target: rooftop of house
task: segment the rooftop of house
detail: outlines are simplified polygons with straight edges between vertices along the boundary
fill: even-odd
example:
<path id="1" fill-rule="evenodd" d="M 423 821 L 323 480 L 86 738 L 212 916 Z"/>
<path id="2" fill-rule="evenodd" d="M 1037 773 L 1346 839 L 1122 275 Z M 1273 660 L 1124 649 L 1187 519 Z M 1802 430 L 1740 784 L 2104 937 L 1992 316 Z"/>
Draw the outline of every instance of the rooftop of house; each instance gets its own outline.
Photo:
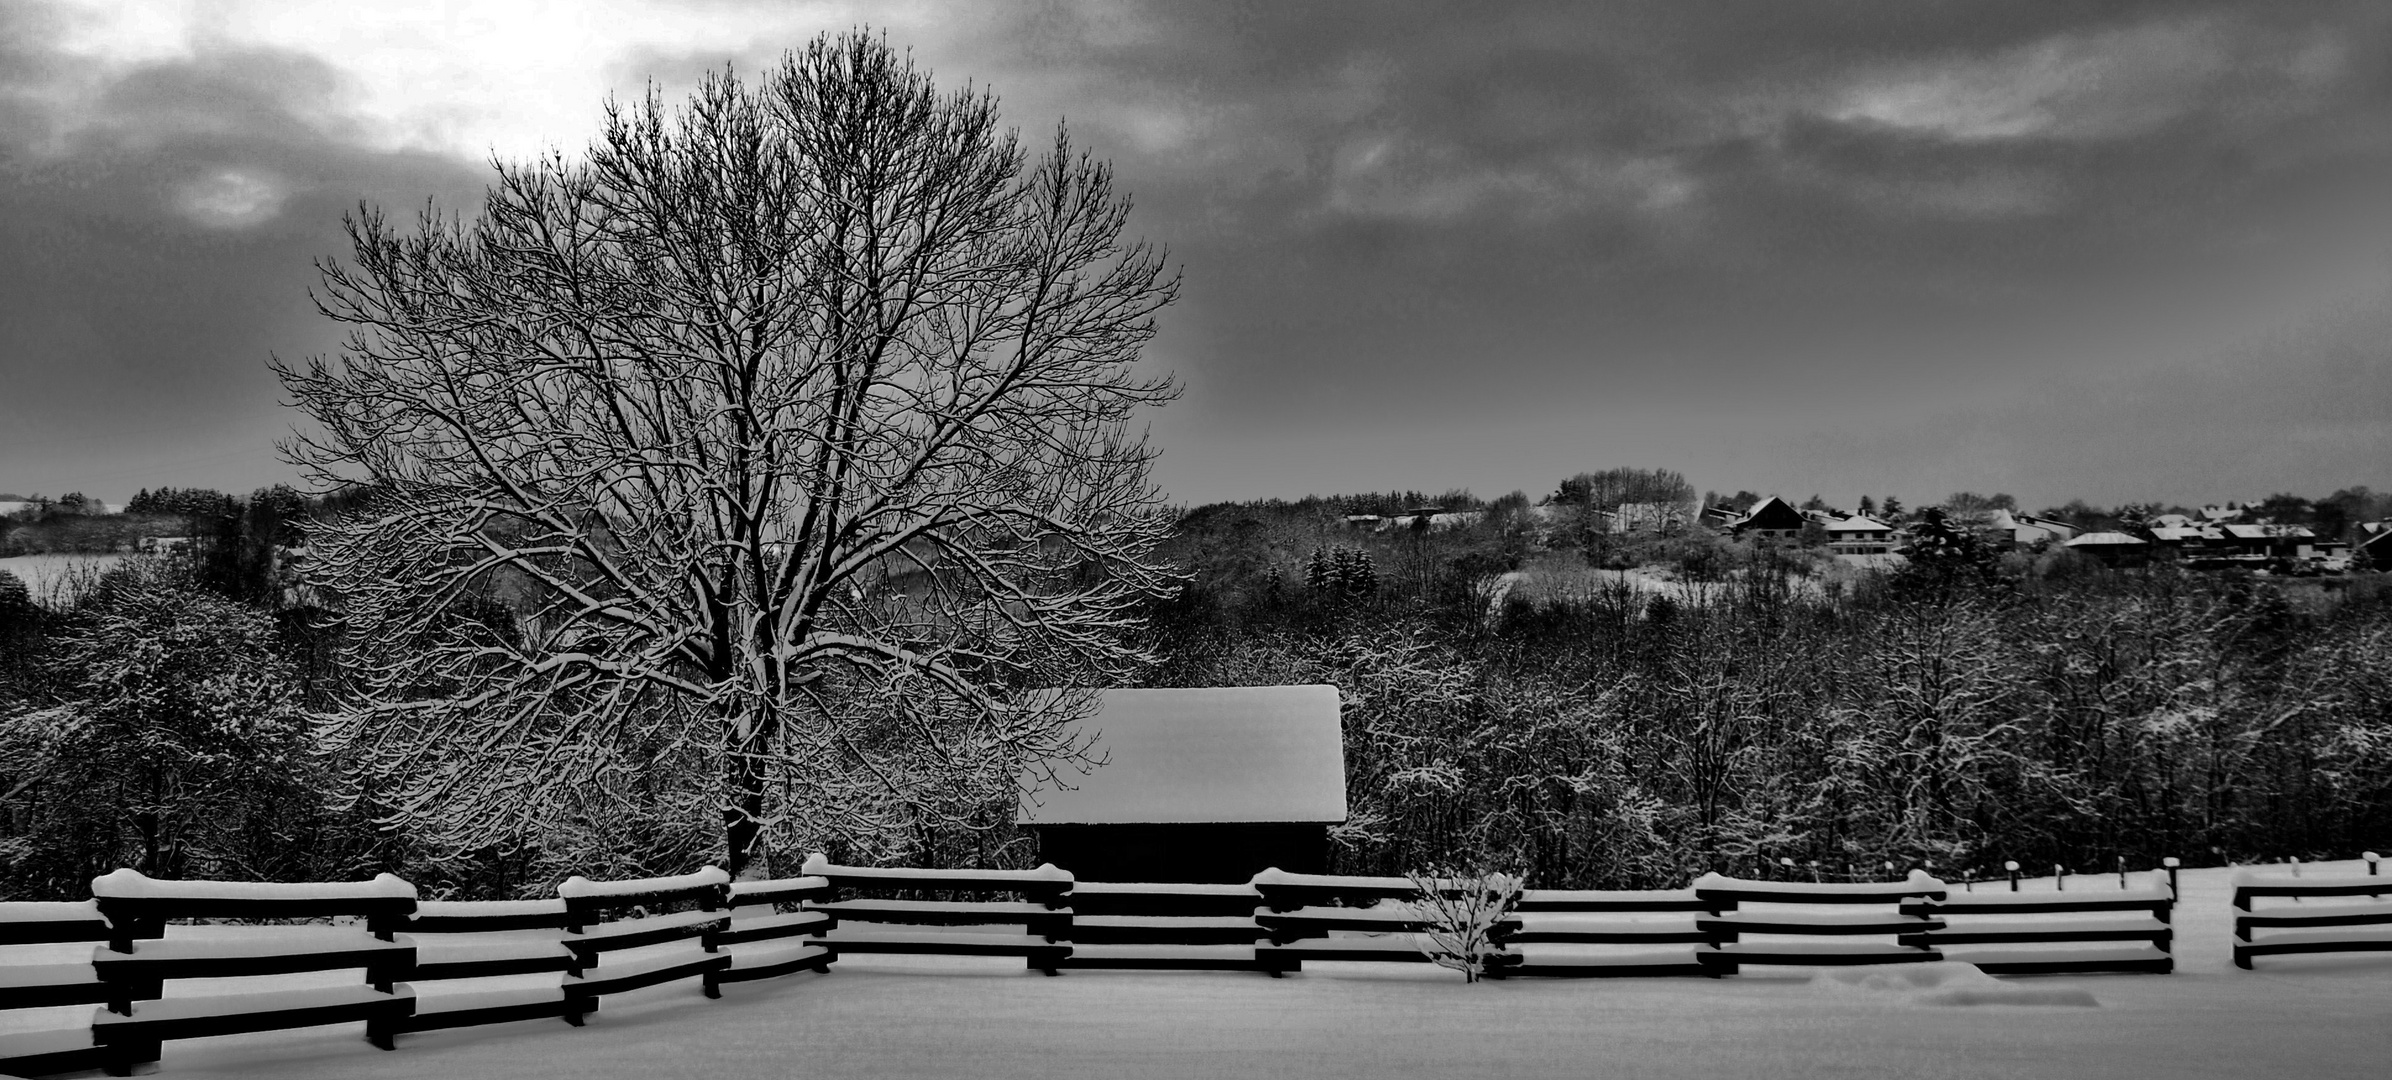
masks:
<path id="1" fill-rule="evenodd" d="M 2220 525 L 2219 530 L 2227 536 L 2239 539 L 2311 538 L 2315 535 L 2305 526 L 2269 524 L 2237 524 Z"/>
<path id="2" fill-rule="evenodd" d="M 2070 547 L 2120 546 L 2147 545 L 2147 541 L 2124 533 L 2114 532 L 2092 532 L 2064 542 Z"/>
<path id="3" fill-rule="evenodd" d="M 1243 822 L 1338 823 L 1347 817 L 1339 690 L 1327 685 L 1216 688 L 1116 689 L 1101 691 L 1097 711 L 1080 726 L 1094 736 L 1091 757 L 1104 762 L 1084 776 L 1062 768 L 1065 790 L 1045 783 L 1021 804 L 1017 822 L 1027 825 Z"/>

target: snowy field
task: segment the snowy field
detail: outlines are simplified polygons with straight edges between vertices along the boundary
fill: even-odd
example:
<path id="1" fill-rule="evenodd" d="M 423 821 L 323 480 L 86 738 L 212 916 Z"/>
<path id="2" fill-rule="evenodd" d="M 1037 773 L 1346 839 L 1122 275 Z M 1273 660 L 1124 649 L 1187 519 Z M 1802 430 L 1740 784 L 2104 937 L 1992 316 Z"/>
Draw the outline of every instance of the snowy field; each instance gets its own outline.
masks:
<path id="1" fill-rule="evenodd" d="M 63 608 L 71 605 L 75 595 L 129 556 L 118 554 L 35 554 L 0 558 L 0 571 L 12 574 L 24 582 L 32 599 L 46 607 Z"/>
<path id="2" fill-rule="evenodd" d="M 609 999 L 583 1030 L 552 1020 L 402 1036 L 396 1053 L 373 1050 L 349 1027 L 169 1043 L 158 1075 L 199 1078 L 516 1078 L 1011 1077 L 1715 1077 L 2364 1077 L 2392 1075 L 2392 955 L 2262 957 L 2255 973 L 2230 966 L 2229 869 L 2188 871 L 2176 920 L 2179 974 L 1993 979 L 1961 965 L 1835 973 L 1762 969 L 1733 979 L 1517 980 L 1465 986 L 1454 973 L 1413 965 L 1315 965 L 1285 980 L 1244 973 L 1131 973 L 1072 971 L 1051 979 L 1017 969 L 1019 962 L 861 956 L 841 961 L 832 973 L 726 987 L 722 1001 L 705 1001 L 692 983 Z M 2116 878 L 2074 877 L 2068 891 L 2095 890 Z M 2353 863 L 2315 865 L 2308 872 L 2364 872 Z"/>

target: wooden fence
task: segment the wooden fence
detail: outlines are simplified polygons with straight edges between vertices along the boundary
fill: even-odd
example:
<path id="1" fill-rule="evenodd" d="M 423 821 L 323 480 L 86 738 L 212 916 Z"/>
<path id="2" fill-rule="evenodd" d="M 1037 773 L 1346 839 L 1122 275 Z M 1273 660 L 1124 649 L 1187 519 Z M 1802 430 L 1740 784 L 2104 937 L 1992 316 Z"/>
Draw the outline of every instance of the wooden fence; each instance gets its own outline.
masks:
<path id="1" fill-rule="evenodd" d="M 1300 971 L 1306 962 L 1424 962 L 1417 888 L 1408 879 L 1263 873 L 1243 884 L 1083 883 L 1051 866 L 1022 871 L 842 867 L 815 855 L 795 878 L 731 883 L 720 870 L 612 883 L 570 879 L 549 899 L 490 902 L 419 901 L 413 886 L 388 874 L 369 882 L 295 885 L 152 881 L 126 869 L 95 880 L 91 902 L 0 905 L 0 945 L 93 944 L 88 963 L 0 965 L 0 1009 L 98 1005 L 88 1025 L 0 1037 L 0 1071 L 38 1073 L 97 1068 L 124 1075 L 176 1038 L 357 1022 L 385 1050 L 404 1032 L 548 1018 L 579 1024 L 607 997 L 650 985 L 695 980 L 711 998 L 724 983 L 827 970 L 845 952 L 1017 957 L 1030 969 L 1121 968 Z M 2171 970 L 2173 886 L 2155 873 L 2139 884 L 2056 893 L 1957 889 L 1922 872 L 1900 881 L 1849 883 L 1763 881 L 1706 875 L 1685 889 L 1636 891 L 1530 890 L 1491 929 L 1487 973 L 1499 977 L 1726 976 L 1752 965 L 1813 965 L 1966 960 L 1998 973 Z M 2250 926 L 2319 930 L 2392 925 L 2392 907 L 2250 915 L 2252 897 L 2367 896 L 2353 881 L 2308 879 L 2294 886 L 2269 878 L 2238 890 L 2237 962 L 2256 952 L 2319 951 L 2322 939 L 2250 941 Z M 179 979 L 258 980 L 249 992 L 164 993 L 164 984 Z M 2334 947 L 2392 947 L 2392 941 L 2342 934 Z"/>
<path id="2" fill-rule="evenodd" d="M 2339 952 L 2392 951 L 2392 882 L 2379 874 L 2380 856 L 2371 851 L 2365 854 L 2368 874 L 2298 877 L 2297 865 L 2291 875 L 2246 871 L 2236 874 L 2233 904 L 2236 911 L 2232 959 L 2239 968 L 2252 969 L 2252 957 L 2264 955 Z M 2257 908 L 2260 899 L 2289 901 Z M 2344 900 L 2340 903 L 2308 904 L 2309 900 Z"/>

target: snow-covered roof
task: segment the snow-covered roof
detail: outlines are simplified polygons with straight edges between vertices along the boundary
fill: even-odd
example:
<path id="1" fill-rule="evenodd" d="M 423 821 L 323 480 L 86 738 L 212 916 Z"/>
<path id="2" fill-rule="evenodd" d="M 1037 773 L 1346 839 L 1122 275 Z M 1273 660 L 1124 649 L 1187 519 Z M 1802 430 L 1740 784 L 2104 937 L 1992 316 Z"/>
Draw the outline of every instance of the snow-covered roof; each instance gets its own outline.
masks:
<path id="1" fill-rule="evenodd" d="M 1097 711 L 1082 727 L 1097 734 L 1091 755 L 1106 762 L 1083 776 L 1061 768 L 1067 791 L 1046 783 L 1021 805 L 1017 821 L 1026 825 L 1233 822 L 1343 822 L 1347 816 L 1339 691 L 1332 685 L 1223 688 L 1119 689 L 1102 690 Z"/>
<path id="2" fill-rule="evenodd" d="M 2065 546 L 2074 547 L 2124 545 L 2146 545 L 2147 541 L 2124 533 L 2114 532 L 2093 532 L 2065 541 Z"/>
<path id="3" fill-rule="evenodd" d="M 2229 524 L 2219 527 L 2225 534 L 2240 539 L 2311 538 L 2315 535 L 2304 526 L 2265 524 Z"/>
<path id="4" fill-rule="evenodd" d="M 1827 523 L 1826 527 L 1830 533 L 1877 532 L 1893 532 L 1893 527 L 1861 515 L 1855 515 Z"/>
<path id="5" fill-rule="evenodd" d="M 2213 528 L 2184 526 L 2182 527 L 2155 527 L 2150 530 L 2154 537 L 2160 541 L 2173 542 L 2195 539 L 2210 540 L 2221 539 L 2223 534 Z"/>

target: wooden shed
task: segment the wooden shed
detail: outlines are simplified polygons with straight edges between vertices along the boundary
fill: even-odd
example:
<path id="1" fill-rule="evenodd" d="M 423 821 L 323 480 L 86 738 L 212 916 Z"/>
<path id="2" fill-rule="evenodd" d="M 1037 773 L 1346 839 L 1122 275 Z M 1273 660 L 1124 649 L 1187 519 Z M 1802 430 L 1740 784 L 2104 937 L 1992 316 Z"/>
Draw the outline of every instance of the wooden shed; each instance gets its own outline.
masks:
<path id="1" fill-rule="evenodd" d="M 1105 762 L 1083 776 L 1064 771 L 1064 789 L 1045 783 L 1024 799 L 1017 820 L 1037 834 L 1041 859 L 1090 881 L 1242 882 L 1266 867 L 1319 874 L 1327 869 L 1328 829 L 1346 819 L 1340 696 L 1333 685 L 1224 688 L 1120 689 L 1102 691 L 1097 712 L 1083 724 L 1095 737 L 1091 755 Z"/>

